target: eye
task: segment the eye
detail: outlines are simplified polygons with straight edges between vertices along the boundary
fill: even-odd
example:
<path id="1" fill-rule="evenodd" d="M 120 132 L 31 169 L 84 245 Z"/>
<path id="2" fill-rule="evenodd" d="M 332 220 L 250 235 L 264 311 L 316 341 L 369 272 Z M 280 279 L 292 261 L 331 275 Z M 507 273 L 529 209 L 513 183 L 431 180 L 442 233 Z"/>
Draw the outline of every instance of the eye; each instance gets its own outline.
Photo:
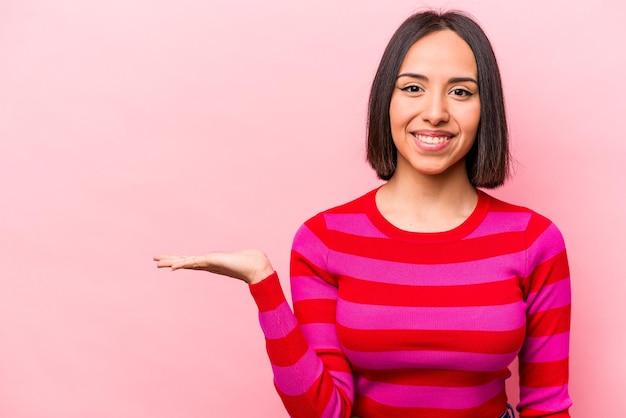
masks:
<path id="1" fill-rule="evenodd" d="M 462 88 L 456 88 L 451 91 L 452 96 L 453 95 L 463 97 L 469 97 L 474 95 L 474 93 Z"/>
<path id="2" fill-rule="evenodd" d="M 400 88 L 400 90 L 405 92 L 412 93 L 418 93 L 423 91 L 423 90 L 420 86 L 414 85 L 410 85 Z"/>

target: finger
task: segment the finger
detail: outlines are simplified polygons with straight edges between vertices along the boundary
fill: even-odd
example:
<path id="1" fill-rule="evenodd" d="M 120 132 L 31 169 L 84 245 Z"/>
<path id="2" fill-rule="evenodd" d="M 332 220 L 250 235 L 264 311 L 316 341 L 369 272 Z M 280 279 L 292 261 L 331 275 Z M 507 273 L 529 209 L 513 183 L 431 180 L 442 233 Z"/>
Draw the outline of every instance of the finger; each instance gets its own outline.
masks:
<path id="1" fill-rule="evenodd" d="M 157 268 L 170 267 L 174 264 L 178 263 L 182 260 L 188 257 L 188 256 L 166 255 L 159 255 L 152 258 L 156 261 L 157 261 Z"/>
<path id="2" fill-rule="evenodd" d="M 190 256 L 184 255 L 174 255 L 164 254 L 161 254 L 153 256 L 153 260 L 156 261 L 168 259 L 185 258 Z"/>
<path id="3" fill-rule="evenodd" d="M 157 262 L 156 266 L 158 267 L 156 268 L 172 267 L 172 265 L 176 263 L 176 260 L 174 259 L 168 259 L 166 260 L 162 260 Z"/>
<path id="4" fill-rule="evenodd" d="M 206 268 L 208 264 L 203 256 L 182 256 L 172 262 L 172 270 L 185 269 L 191 269 L 200 270 Z"/>

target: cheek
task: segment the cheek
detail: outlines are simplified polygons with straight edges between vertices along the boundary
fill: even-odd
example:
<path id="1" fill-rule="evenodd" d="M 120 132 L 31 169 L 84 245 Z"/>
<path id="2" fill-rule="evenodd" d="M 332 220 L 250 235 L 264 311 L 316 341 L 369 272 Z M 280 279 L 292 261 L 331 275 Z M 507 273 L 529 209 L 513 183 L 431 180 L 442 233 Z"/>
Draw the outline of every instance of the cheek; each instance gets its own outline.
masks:
<path id="1" fill-rule="evenodd" d="M 409 113 L 410 108 L 400 100 L 392 98 L 390 104 L 390 108 L 389 113 L 391 128 L 402 129 L 411 118 L 410 111 Z"/>
<path id="2" fill-rule="evenodd" d="M 474 134 L 471 136 L 475 136 L 477 132 L 480 120 L 480 106 L 476 106 L 475 108 L 470 110 L 463 113 L 460 121 L 463 126 L 464 131 L 469 134 Z"/>

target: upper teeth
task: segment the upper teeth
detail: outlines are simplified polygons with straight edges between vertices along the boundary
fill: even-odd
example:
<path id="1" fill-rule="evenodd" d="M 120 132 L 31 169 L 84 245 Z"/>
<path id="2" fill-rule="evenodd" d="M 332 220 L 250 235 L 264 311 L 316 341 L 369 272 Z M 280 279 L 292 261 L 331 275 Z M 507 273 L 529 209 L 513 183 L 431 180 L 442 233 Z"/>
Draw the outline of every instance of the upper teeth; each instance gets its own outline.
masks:
<path id="1" fill-rule="evenodd" d="M 417 138 L 422 142 L 424 142 L 430 144 L 438 144 L 443 142 L 449 139 L 449 137 L 445 136 L 431 136 L 419 135 L 418 133 Z"/>

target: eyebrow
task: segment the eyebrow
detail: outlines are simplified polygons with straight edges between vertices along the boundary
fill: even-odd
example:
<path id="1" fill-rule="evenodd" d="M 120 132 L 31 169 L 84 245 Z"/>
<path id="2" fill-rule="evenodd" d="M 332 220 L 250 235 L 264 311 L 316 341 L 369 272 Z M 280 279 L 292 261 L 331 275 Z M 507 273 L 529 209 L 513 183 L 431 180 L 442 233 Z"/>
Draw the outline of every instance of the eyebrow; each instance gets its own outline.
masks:
<path id="1" fill-rule="evenodd" d="M 477 80 L 471 77 L 455 77 L 448 80 L 449 83 L 470 82 L 475 83 L 477 86 L 478 84 Z M 421 74 L 411 73 L 403 73 L 398 75 L 396 79 L 398 79 L 402 77 L 408 77 L 417 79 L 425 81 L 429 81 L 427 77 Z"/>

